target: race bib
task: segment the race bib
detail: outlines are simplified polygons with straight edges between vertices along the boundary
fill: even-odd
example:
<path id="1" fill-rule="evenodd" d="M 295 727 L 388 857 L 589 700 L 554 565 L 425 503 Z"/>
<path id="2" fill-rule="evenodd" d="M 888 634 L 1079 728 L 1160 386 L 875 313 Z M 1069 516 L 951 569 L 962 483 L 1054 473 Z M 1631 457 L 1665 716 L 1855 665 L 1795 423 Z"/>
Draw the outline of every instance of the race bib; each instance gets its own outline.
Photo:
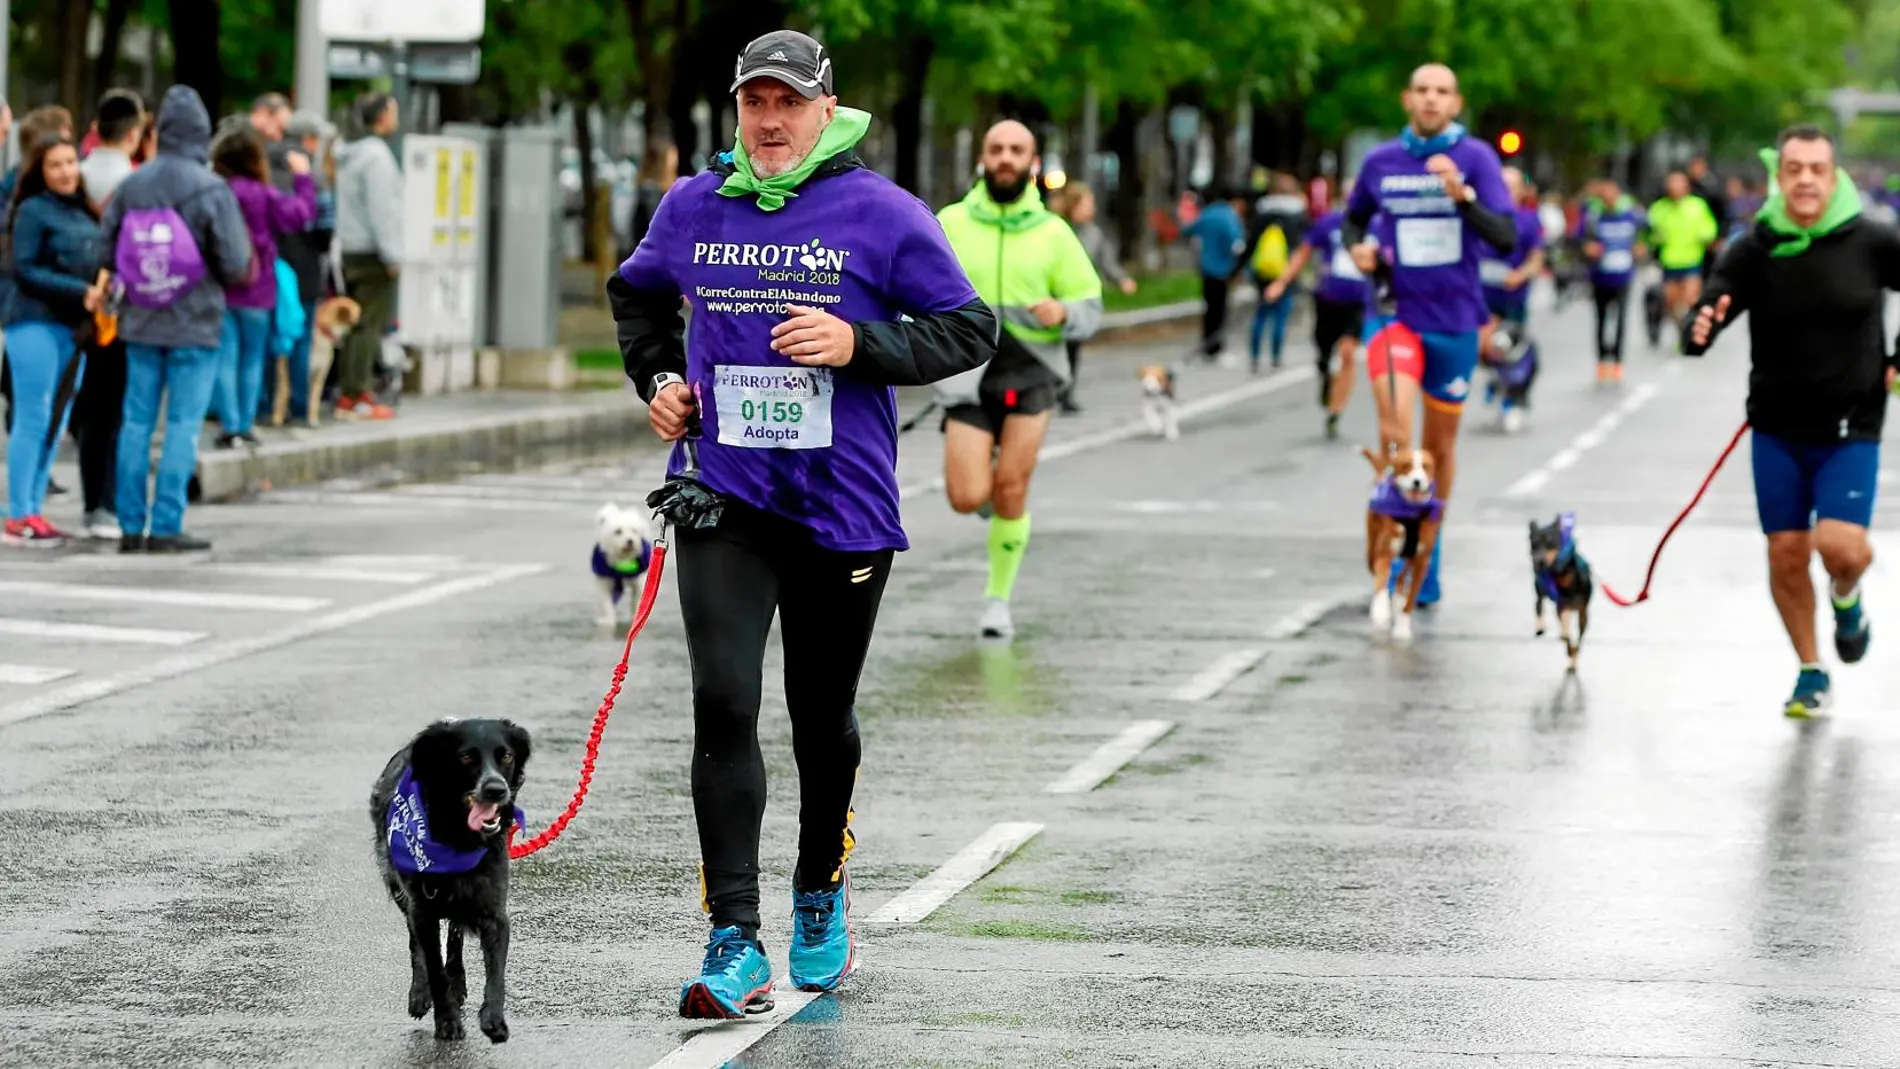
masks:
<path id="1" fill-rule="evenodd" d="M 1457 263 L 1462 260 L 1462 221 L 1456 218 L 1403 218 L 1398 220 L 1396 229 L 1398 264 L 1407 267 L 1433 267 Z"/>
<path id="2" fill-rule="evenodd" d="M 1480 260 L 1480 276 L 1483 284 L 1495 288 L 1503 288 L 1511 271 L 1511 267 L 1503 261 L 1491 259 Z"/>
<path id="3" fill-rule="evenodd" d="M 825 367 L 767 367 L 717 364 L 714 369 L 714 391 L 719 443 L 744 448 L 814 449 L 831 447 L 833 441 L 832 402 L 834 391 L 832 369 Z"/>
<path id="4" fill-rule="evenodd" d="M 1634 266 L 1634 256 L 1632 250 L 1622 249 L 1614 249 L 1605 251 L 1600 260 L 1600 268 L 1604 273 L 1619 274 L 1631 271 Z"/>
<path id="5" fill-rule="evenodd" d="M 1364 281 L 1364 275 L 1357 267 L 1349 249 L 1343 246 L 1334 248 L 1330 263 L 1330 274 L 1337 279 L 1355 281 Z"/>

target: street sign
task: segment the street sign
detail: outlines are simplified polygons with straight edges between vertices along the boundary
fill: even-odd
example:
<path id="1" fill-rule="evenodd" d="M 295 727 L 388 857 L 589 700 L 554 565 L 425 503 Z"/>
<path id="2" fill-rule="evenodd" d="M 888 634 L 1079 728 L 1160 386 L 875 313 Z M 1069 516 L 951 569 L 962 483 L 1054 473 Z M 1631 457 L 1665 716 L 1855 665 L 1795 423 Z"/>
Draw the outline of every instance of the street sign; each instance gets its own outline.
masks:
<path id="1" fill-rule="evenodd" d="M 415 82 L 438 84 L 467 85 L 479 81 L 481 50 L 476 44 L 430 44 L 411 45 L 406 51 L 408 77 Z M 327 71 L 331 78 L 366 80 L 393 76 L 397 70 L 391 49 L 373 44 L 333 42 L 327 48 Z"/>
<path id="2" fill-rule="evenodd" d="M 323 36 L 332 40 L 411 43 L 426 42 L 465 43 L 480 40 L 485 30 L 485 0 L 320 0 L 320 29 Z"/>

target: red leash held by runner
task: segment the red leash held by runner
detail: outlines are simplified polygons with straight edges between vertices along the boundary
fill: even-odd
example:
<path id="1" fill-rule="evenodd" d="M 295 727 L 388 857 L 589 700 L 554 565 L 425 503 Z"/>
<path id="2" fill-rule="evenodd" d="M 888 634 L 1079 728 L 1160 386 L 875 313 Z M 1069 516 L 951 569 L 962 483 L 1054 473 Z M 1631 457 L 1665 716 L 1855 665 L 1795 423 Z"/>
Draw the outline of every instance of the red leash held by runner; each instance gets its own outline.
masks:
<path id="1" fill-rule="evenodd" d="M 1642 588 L 1632 600 L 1618 594 L 1606 583 L 1601 584 L 1603 592 L 1615 604 L 1621 607 L 1629 607 L 1648 600 L 1652 581 L 1664 548 L 1672 535 L 1694 510 L 1719 472 L 1751 427 L 1745 421 L 1738 429 L 1702 482 L 1693 497 L 1664 532 L 1651 558 Z"/>
<path id="2" fill-rule="evenodd" d="M 588 740 L 576 790 L 566 808 L 547 829 L 524 843 L 513 843 L 514 827 L 510 831 L 509 858 L 514 861 L 529 856 L 556 840 L 581 808 L 589 788 L 606 724 L 628 672 L 632 646 L 648 619 L 656 601 L 667 552 L 667 542 L 664 530 L 654 543 L 649 570 L 621 657 L 613 673 L 611 684 L 596 714 Z"/>

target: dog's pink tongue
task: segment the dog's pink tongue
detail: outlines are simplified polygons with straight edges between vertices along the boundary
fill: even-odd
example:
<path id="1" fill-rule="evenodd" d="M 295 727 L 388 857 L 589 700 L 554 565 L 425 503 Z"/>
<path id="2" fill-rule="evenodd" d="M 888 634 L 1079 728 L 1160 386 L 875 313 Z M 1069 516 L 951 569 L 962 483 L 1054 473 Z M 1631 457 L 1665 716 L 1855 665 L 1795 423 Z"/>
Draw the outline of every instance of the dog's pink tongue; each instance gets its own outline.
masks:
<path id="1" fill-rule="evenodd" d="M 481 831 L 484 825 L 494 820 L 497 816 L 498 805 L 490 803 L 476 803 L 469 806 L 467 822 L 469 829 L 475 831 Z"/>

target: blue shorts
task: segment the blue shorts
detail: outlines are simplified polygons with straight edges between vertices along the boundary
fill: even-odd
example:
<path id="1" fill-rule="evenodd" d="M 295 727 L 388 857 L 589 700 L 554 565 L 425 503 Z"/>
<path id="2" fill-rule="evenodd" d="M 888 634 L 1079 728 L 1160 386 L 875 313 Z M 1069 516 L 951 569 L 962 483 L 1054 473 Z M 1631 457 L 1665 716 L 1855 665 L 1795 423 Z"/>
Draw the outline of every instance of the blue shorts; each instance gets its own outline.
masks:
<path id="1" fill-rule="evenodd" d="M 1449 412 L 1460 412 L 1470 392 L 1472 380 L 1479 361 L 1479 335 L 1476 330 L 1457 333 L 1418 333 L 1423 348 L 1424 370 L 1421 383 L 1428 405 Z M 1368 311 L 1361 341 L 1369 345 L 1373 336 L 1394 319 Z"/>
<path id="2" fill-rule="evenodd" d="M 1874 510 L 1881 447 L 1878 441 L 1847 441 L 1822 445 L 1799 445 L 1755 430 L 1752 434 L 1752 460 L 1758 515 L 1763 533 L 1810 530 L 1814 519 L 1829 519 L 1868 528 Z"/>
<path id="3" fill-rule="evenodd" d="M 1663 281 L 1668 282 L 1676 282 L 1694 278 L 1700 278 L 1702 274 L 1702 269 L 1700 265 L 1682 268 L 1663 268 Z"/>

